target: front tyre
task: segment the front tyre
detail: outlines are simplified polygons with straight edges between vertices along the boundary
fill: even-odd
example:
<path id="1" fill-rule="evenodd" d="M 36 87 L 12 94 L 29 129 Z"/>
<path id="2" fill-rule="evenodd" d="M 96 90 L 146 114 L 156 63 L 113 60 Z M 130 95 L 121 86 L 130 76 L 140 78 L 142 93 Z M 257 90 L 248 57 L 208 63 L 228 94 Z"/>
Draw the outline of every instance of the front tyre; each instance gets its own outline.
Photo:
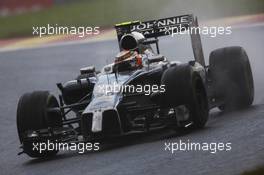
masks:
<path id="1" fill-rule="evenodd" d="M 27 132 L 43 129 L 47 129 L 49 127 L 62 127 L 62 118 L 60 113 L 52 111 L 48 111 L 49 108 L 59 107 L 58 103 L 55 97 L 46 91 L 35 91 L 37 92 L 28 93 L 24 94 L 19 100 L 17 110 L 17 125 L 18 135 L 24 151 L 27 154 L 31 157 L 46 157 L 55 155 L 59 151 L 55 150 L 50 151 L 46 150 L 40 153 L 37 149 L 33 149 L 33 143 L 36 143 L 31 140 L 27 139 Z M 45 142 L 48 140 L 44 140 Z"/>
<path id="2" fill-rule="evenodd" d="M 206 89 L 202 80 L 198 72 L 193 71 L 192 66 L 188 64 L 178 65 L 179 66 L 172 67 L 165 71 L 162 77 L 161 84 L 165 85 L 166 90 L 164 94 L 163 101 L 162 103 L 167 107 L 172 108 L 176 107 L 180 105 L 185 105 L 189 111 L 189 119 L 192 124 L 193 128 L 203 128 L 208 120 L 209 112 L 207 96 Z"/>

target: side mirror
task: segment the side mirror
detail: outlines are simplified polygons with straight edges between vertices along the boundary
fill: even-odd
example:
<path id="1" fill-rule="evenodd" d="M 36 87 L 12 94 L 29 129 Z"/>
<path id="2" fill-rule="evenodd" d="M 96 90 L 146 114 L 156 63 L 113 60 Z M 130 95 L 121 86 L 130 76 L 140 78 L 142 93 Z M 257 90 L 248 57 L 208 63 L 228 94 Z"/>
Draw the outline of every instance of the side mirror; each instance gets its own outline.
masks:
<path id="1" fill-rule="evenodd" d="M 93 66 L 89 66 L 87 67 L 81 68 L 80 70 L 80 74 L 88 74 L 96 72 L 95 71 L 95 67 Z"/>
<path id="2" fill-rule="evenodd" d="M 157 55 L 155 56 L 154 56 L 148 59 L 147 63 L 149 64 L 157 62 L 164 61 L 165 59 L 163 55 Z"/>
<path id="3" fill-rule="evenodd" d="M 101 73 L 105 74 L 109 74 L 114 72 L 113 71 L 114 67 L 113 69 L 114 65 L 113 62 L 112 64 L 107 65 L 102 68 Z"/>

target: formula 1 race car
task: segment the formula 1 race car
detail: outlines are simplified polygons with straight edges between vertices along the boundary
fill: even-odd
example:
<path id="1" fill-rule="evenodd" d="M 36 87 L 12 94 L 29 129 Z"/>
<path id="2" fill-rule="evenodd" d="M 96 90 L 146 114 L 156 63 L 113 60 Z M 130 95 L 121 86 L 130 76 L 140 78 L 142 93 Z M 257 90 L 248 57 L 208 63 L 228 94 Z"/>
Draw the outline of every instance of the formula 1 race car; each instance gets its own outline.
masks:
<path id="1" fill-rule="evenodd" d="M 86 67 L 80 69 L 80 74 L 76 79 L 63 83 L 58 83 L 57 86 L 61 93 L 57 99 L 47 91 L 37 91 L 24 94 L 19 101 L 17 111 L 17 125 L 19 138 L 23 152 L 32 157 L 45 157 L 55 155 L 59 150 L 47 150 L 41 153 L 33 149 L 34 142 L 56 142 L 69 143 L 92 142 L 106 138 L 140 132 L 147 132 L 154 129 L 169 127 L 178 131 L 188 128 L 203 128 L 208 120 L 209 110 L 216 107 L 223 111 L 248 107 L 252 104 L 254 96 L 253 78 L 248 57 L 244 49 L 237 46 L 218 49 L 211 52 L 208 66 L 205 65 L 201 41 L 199 33 L 191 34 L 191 37 L 194 59 L 186 63 L 170 61 L 159 52 L 158 37 L 167 36 L 179 29 L 182 25 L 186 31 L 191 27 L 198 27 L 197 19 L 191 14 L 143 22 L 136 21 L 118 24 L 115 27 L 120 51 L 112 63 L 103 67 L 101 71 L 97 71 L 93 66 Z M 74 112 L 74 117 L 68 113 Z M 154 44 L 156 51 L 151 48 Z"/>

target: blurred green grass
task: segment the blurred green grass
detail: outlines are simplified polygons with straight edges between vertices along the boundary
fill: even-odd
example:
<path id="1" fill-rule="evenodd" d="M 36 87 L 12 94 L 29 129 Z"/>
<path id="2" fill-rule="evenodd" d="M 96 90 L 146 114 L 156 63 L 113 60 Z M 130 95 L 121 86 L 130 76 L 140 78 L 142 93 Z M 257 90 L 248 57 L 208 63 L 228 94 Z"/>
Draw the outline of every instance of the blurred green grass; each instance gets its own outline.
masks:
<path id="1" fill-rule="evenodd" d="M 182 14 L 193 13 L 201 19 L 211 19 L 229 16 L 234 16 L 246 14 L 252 14 L 264 12 L 264 0 L 232 0 L 234 1 L 224 0 L 221 1 L 213 0 L 149 0 L 83 0 L 75 3 L 59 5 L 53 6 L 53 7 L 36 12 L 30 12 L 19 15 L 0 17 L 0 38 L 8 38 L 26 36 L 32 36 L 32 26 L 47 26 L 47 24 L 62 26 L 93 26 L 108 27 L 113 26 L 113 24 L 129 20 L 138 20 L 154 19 L 167 16 L 172 16 Z"/>

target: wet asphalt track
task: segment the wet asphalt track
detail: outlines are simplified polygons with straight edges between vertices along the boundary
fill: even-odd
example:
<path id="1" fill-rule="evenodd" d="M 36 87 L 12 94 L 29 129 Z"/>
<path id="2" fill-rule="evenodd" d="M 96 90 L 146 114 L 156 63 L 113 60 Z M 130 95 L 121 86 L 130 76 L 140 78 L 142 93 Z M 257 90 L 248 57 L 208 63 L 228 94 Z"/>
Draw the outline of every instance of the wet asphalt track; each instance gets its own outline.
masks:
<path id="1" fill-rule="evenodd" d="M 206 58 L 213 49 L 225 46 L 240 45 L 245 48 L 249 55 L 253 71 L 255 83 L 255 104 L 250 109 L 222 115 L 217 109 L 212 112 L 206 128 L 200 131 L 178 135 L 169 131 L 163 131 L 140 135 L 134 135 L 114 140 L 115 144 L 107 145 L 99 152 L 80 155 L 74 152 L 60 152 L 56 158 L 49 160 L 34 160 L 25 155 L 17 156 L 19 143 L 16 131 L 16 107 L 18 99 L 24 92 L 36 90 L 50 90 L 57 94 L 55 83 L 72 79 L 77 75 L 80 67 L 92 64 L 99 68 L 106 63 L 106 58 L 111 60 L 117 51 L 117 41 L 110 41 L 86 44 L 16 51 L 0 53 L 0 144 L 0 174 L 7 175 L 28 175 L 32 174 L 36 175 L 91 174 L 174 174 L 238 174 L 243 171 L 264 164 L 264 71 L 264 34 L 264 26 L 234 29 L 232 35 L 217 38 L 203 37 L 203 45 Z M 232 150 L 228 152 L 219 152 L 215 154 L 200 151 L 178 152 L 172 154 L 164 151 L 164 142 L 179 142 L 180 139 L 185 141 L 189 140 L 193 142 L 232 142 Z M 185 61 L 192 57 L 189 43 L 184 36 L 179 38 L 162 40 L 160 44 L 161 52 L 171 60 L 179 59 Z"/>

